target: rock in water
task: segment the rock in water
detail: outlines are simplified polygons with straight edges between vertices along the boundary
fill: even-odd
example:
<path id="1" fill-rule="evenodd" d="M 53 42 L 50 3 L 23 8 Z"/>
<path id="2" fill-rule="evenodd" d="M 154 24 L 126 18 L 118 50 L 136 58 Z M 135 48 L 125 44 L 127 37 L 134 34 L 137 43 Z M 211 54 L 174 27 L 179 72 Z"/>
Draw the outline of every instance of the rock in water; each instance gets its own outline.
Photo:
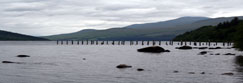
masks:
<path id="1" fill-rule="evenodd" d="M 23 58 L 27 57 L 31 57 L 28 55 L 18 55 L 17 57 Z"/>
<path id="2" fill-rule="evenodd" d="M 15 63 L 17 62 L 7 61 L 2 61 L 2 63 Z"/>
<path id="3" fill-rule="evenodd" d="M 237 54 L 229 53 L 227 53 L 225 54 L 223 55 L 235 55 Z"/>
<path id="4" fill-rule="evenodd" d="M 231 76 L 235 74 L 230 72 L 228 73 L 224 73 L 220 75 L 227 75 Z"/>
<path id="5" fill-rule="evenodd" d="M 163 52 L 170 52 L 170 50 L 166 50 Z"/>
<path id="6" fill-rule="evenodd" d="M 177 47 L 176 49 L 189 50 L 193 48 L 190 46 L 183 46 L 181 47 Z"/>
<path id="7" fill-rule="evenodd" d="M 155 53 L 167 52 L 171 52 L 169 50 L 165 50 L 164 48 L 157 46 L 151 46 L 153 47 L 148 47 L 139 49 L 136 51 L 140 52 L 144 52 Z"/>
<path id="8" fill-rule="evenodd" d="M 211 47 L 211 48 L 208 49 L 222 49 L 222 47 L 214 47 L 216 48 Z"/>
<path id="9" fill-rule="evenodd" d="M 117 66 L 115 67 L 121 69 L 127 68 L 131 68 L 132 66 L 124 64 L 121 64 Z"/>
<path id="10" fill-rule="evenodd" d="M 188 74 L 195 74 L 195 72 L 188 72 Z"/>
<path id="11" fill-rule="evenodd" d="M 144 69 L 140 68 L 138 68 L 137 71 L 144 71 Z"/>
<path id="12" fill-rule="evenodd" d="M 199 53 L 199 55 L 203 55 L 207 54 L 207 51 L 203 51 Z"/>
<path id="13" fill-rule="evenodd" d="M 9 64 L 25 64 L 23 62 L 19 62 L 7 61 L 2 61 L 2 63 Z"/>
<path id="14" fill-rule="evenodd" d="M 172 72 L 174 73 L 178 73 L 180 72 L 176 70 L 174 71 Z"/>

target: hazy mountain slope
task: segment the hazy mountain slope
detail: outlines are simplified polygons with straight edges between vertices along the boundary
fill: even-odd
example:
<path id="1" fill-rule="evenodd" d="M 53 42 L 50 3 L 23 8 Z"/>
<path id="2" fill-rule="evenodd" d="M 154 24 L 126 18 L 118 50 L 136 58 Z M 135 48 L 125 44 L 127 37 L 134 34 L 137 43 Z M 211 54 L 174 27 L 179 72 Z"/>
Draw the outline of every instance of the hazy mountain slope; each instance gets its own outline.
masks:
<path id="1" fill-rule="evenodd" d="M 179 18 L 171 20 L 159 22 L 153 23 L 138 24 L 135 24 L 130 26 L 124 27 L 127 28 L 141 28 L 139 29 L 146 28 L 151 28 L 149 29 L 153 28 L 157 28 L 168 27 L 173 27 L 181 25 L 190 24 L 195 22 L 197 21 L 210 19 L 206 17 L 182 17 L 180 18 Z"/>
<path id="2" fill-rule="evenodd" d="M 176 36 L 180 34 L 182 34 L 188 31 L 194 30 L 200 27 L 207 25 L 215 25 L 221 22 L 232 20 L 232 17 L 226 18 L 218 18 L 212 19 L 204 17 L 184 17 L 176 19 L 167 21 L 166 21 L 154 23 L 138 24 L 133 25 L 122 28 L 113 28 L 105 30 L 82 30 L 78 32 L 67 34 L 65 34 L 57 35 L 43 37 L 53 40 L 171 40 Z"/>
<path id="3" fill-rule="evenodd" d="M 34 41 L 44 40 L 48 40 L 48 39 L 36 37 L 25 35 L 11 32 L 5 31 L 0 30 L 0 41 L 15 41 L 16 40 L 21 41 L 25 41 L 29 40 Z"/>

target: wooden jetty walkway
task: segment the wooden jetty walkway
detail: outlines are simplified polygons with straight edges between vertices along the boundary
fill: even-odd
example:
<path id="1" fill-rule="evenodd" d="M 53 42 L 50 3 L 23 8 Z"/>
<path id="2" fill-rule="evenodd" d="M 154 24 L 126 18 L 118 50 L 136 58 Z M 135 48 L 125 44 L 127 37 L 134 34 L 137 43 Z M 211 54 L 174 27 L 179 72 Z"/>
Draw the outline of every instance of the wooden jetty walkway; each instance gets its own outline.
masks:
<path id="1" fill-rule="evenodd" d="M 175 45 L 184 46 L 210 46 L 208 47 L 213 46 L 219 46 L 217 45 L 224 46 L 233 46 L 233 43 L 231 42 L 209 42 L 211 41 L 205 42 L 201 42 L 185 41 L 107 41 L 87 40 L 76 41 L 72 40 L 59 40 L 55 42 L 57 43 L 55 44 L 60 45 L 153 45 L 151 46 L 160 45 L 158 46 L 163 45 L 171 45 L 171 46 Z"/>

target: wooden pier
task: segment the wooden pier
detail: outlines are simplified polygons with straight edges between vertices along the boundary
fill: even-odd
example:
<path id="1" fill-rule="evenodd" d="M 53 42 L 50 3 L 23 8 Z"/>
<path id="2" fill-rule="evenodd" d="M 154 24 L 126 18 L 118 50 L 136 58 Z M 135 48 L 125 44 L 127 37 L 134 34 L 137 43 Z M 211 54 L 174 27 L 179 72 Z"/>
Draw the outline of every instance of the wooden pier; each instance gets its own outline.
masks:
<path id="1" fill-rule="evenodd" d="M 59 40 L 55 42 L 57 43 L 55 44 L 60 45 L 145 45 L 150 46 L 148 45 L 156 46 L 165 45 L 170 46 L 168 45 L 173 46 L 174 44 L 178 46 L 209 46 L 207 47 L 214 46 L 220 46 L 218 45 L 225 46 L 233 46 L 233 43 L 229 42 L 213 42 L 207 41 L 209 42 L 204 42 L 188 41 L 100 41 L 94 40 L 96 41 L 92 40 L 82 40 L 78 41 L 72 40 Z"/>

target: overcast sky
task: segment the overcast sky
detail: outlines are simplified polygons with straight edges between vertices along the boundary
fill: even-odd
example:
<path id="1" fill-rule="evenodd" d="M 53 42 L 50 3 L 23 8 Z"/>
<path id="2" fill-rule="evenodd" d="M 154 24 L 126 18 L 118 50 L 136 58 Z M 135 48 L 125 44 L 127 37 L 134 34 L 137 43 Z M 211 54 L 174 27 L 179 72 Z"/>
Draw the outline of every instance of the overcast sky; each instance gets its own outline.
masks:
<path id="1" fill-rule="evenodd" d="M 162 21 L 170 19 L 173 19 L 184 16 L 195 16 L 218 17 L 243 16 L 243 0 L 0 0 L 0 30 L 6 30 L 31 35 L 39 36 L 57 34 L 64 33 L 68 33 L 78 31 L 84 29 L 104 29 L 116 27 L 121 27 L 126 26 L 132 24 L 153 22 Z"/>

